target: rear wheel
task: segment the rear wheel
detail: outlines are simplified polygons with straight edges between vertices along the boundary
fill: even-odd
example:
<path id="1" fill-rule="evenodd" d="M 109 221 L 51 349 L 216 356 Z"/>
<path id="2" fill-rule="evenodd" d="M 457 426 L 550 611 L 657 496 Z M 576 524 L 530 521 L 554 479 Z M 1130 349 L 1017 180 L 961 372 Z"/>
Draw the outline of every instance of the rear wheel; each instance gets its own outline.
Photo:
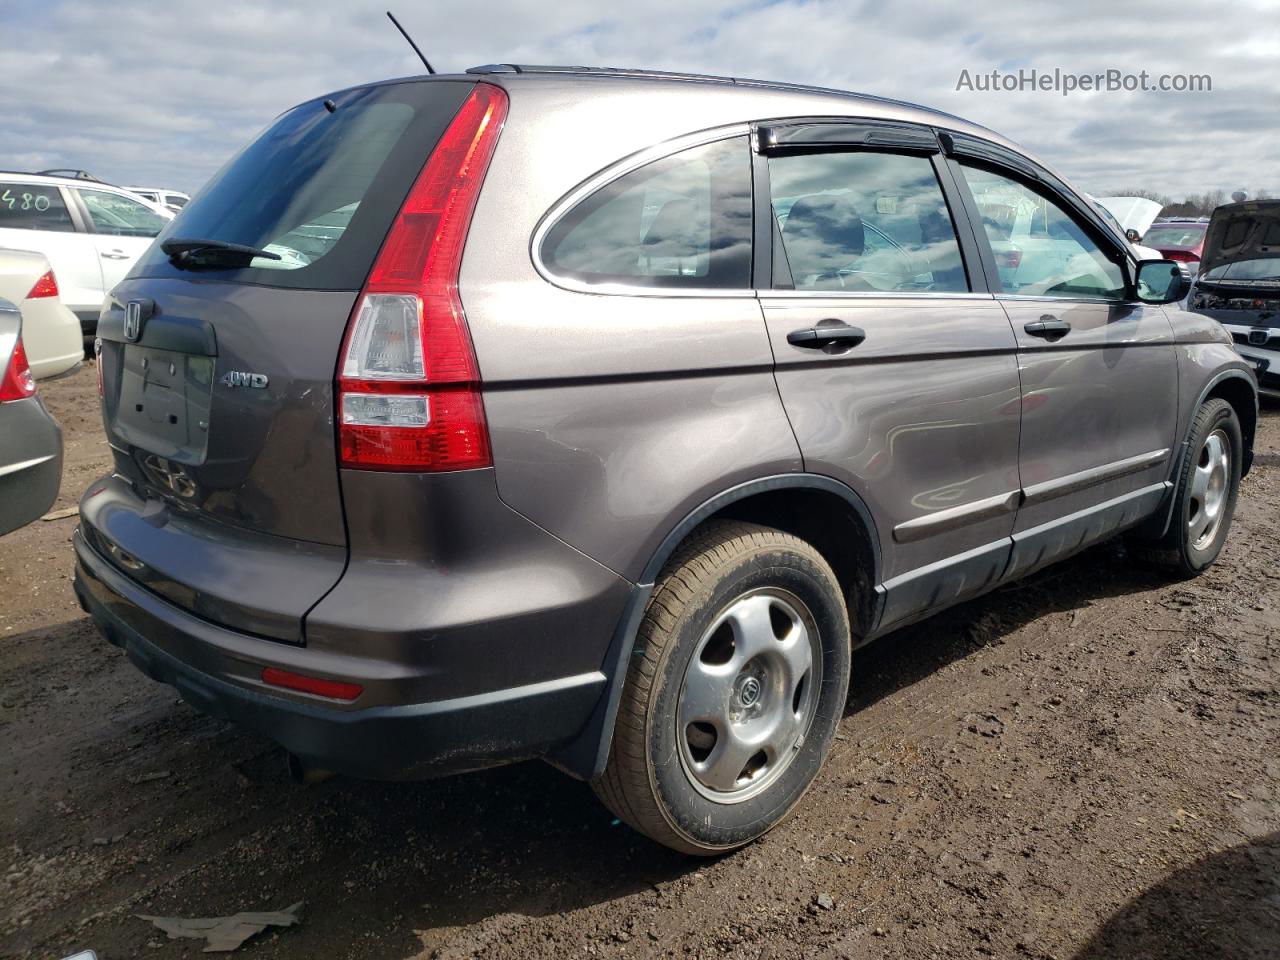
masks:
<path id="1" fill-rule="evenodd" d="M 848 686 L 850 639 L 847 613 L 838 581 L 823 557 L 810 544 L 777 530 L 739 522 L 715 522 L 682 546 L 663 572 L 638 634 L 636 651 L 622 695 L 608 766 L 593 786 L 602 800 L 620 819 L 659 842 L 687 853 L 712 854 L 740 847 L 768 831 L 792 810 L 819 771 L 842 713 Z"/>
<path id="2" fill-rule="evenodd" d="M 1142 551 L 1151 559 L 1181 576 L 1194 576 L 1210 566 L 1220 553 L 1228 534 L 1235 507 L 1242 464 L 1243 441 L 1238 416 L 1227 401 L 1216 397 L 1201 405 L 1193 421 L 1187 454 L 1179 472 L 1172 515 L 1168 529 L 1162 540 Z"/>

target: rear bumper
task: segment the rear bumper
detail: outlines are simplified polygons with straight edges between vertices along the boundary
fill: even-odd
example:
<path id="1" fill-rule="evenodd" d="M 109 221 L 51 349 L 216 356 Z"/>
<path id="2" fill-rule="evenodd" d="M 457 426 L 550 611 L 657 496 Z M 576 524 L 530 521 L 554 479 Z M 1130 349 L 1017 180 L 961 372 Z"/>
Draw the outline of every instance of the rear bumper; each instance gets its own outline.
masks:
<path id="1" fill-rule="evenodd" d="M 585 724 L 605 687 L 605 675 L 598 670 L 451 699 L 360 708 L 309 696 L 275 691 L 257 680 L 266 666 L 319 675 L 332 674 L 332 656 L 238 633 L 194 617 L 134 583 L 97 555 L 77 530 L 74 541 L 76 555 L 75 590 L 81 604 L 110 642 L 124 649 L 135 664 L 151 678 L 175 687 L 184 699 L 204 713 L 227 719 L 277 742 L 311 766 L 371 779 L 406 779 L 454 773 L 546 754 L 554 745 L 571 740 Z"/>
<path id="2" fill-rule="evenodd" d="M 0 535 L 22 526 L 44 514 L 55 501 L 61 483 L 63 449 L 61 429 L 46 409 L 38 395 L 4 403 L 0 410 Z"/>

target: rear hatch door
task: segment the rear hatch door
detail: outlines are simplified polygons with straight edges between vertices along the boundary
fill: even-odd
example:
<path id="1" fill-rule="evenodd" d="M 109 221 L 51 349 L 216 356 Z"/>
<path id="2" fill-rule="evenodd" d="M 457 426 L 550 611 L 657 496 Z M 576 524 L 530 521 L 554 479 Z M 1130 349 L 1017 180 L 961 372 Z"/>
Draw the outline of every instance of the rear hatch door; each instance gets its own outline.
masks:
<path id="1" fill-rule="evenodd" d="M 387 229 L 440 135 L 472 86 L 470 82 L 422 79 L 357 88 L 306 103 L 284 114 L 224 168 L 166 229 L 107 300 L 99 325 L 104 424 L 115 458 L 116 477 L 86 497 L 82 510 L 86 537 L 109 561 L 156 593 L 212 622 L 270 638 L 301 643 L 304 614 L 338 581 L 347 559 L 335 440 L 333 388 L 337 358 L 350 312 Z M 229 245 L 261 251 L 249 255 Z"/>

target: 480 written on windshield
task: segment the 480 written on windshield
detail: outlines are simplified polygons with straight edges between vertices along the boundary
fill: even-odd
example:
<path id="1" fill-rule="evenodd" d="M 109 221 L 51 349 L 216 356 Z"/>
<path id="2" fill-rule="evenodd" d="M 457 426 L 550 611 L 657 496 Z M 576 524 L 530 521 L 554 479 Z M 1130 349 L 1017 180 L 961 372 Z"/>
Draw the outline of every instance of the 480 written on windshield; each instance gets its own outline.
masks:
<path id="1" fill-rule="evenodd" d="M 35 210 L 39 212 L 47 211 L 51 207 L 52 200 L 47 194 L 26 192 L 15 193 L 10 189 L 6 188 L 0 195 L 0 205 L 9 210 Z"/>

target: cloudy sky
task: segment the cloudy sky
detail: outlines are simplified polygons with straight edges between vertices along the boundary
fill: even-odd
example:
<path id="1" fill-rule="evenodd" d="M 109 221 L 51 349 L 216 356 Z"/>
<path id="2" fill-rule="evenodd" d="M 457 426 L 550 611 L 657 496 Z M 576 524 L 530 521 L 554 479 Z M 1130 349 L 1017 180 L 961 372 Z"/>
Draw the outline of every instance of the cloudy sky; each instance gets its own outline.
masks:
<path id="1" fill-rule="evenodd" d="M 110 181 L 195 189 L 269 119 L 303 98 L 368 80 L 421 72 L 416 60 L 381 12 L 390 4 L 441 73 L 494 61 L 632 66 L 777 79 L 871 92 L 934 106 L 992 127 L 1041 155 L 1084 189 L 1097 194 L 1135 185 L 1181 197 L 1215 188 L 1280 191 L 1280 97 L 1280 0 L 1234 0 L 1230 5 L 1079 0 L 1068 5 L 1044 0 L 973 4 L 826 0 L 647 0 L 610 4 L 592 0 L 416 0 L 254 0 L 0 0 L 0 169 L 85 168 Z M 1212 92 L 986 92 L 956 88 L 962 76 L 1033 69 L 1091 75 L 1111 69 L 1152 74 L 1208 74 Z"/>

